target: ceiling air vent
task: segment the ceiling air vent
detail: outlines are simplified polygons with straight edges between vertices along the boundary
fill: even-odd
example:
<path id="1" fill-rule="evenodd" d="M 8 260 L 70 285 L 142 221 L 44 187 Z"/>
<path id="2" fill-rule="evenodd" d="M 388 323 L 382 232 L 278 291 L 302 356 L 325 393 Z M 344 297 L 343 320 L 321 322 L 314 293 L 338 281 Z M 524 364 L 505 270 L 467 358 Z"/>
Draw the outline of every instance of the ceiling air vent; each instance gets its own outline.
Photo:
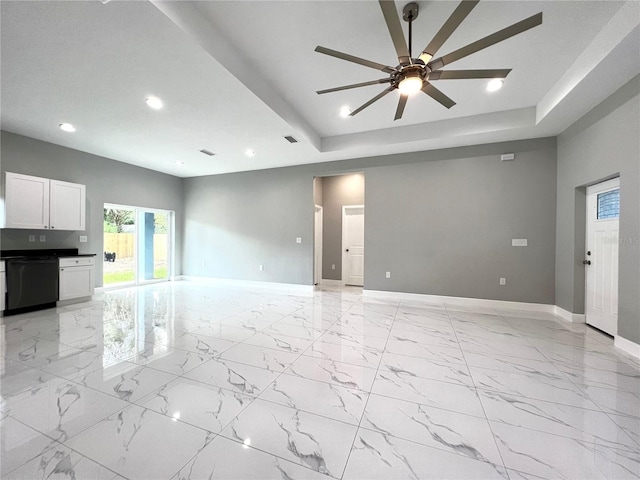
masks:
<path id="1" fill-rule="evenodd" d="M 216 155 L 216 154 L 206 149 L 201 149 L 200 152 L 204 154 L 209 156 L 213 156 Z"/>
<path id="2" fill-rule="evenodd" d="M 294 144 L 292 143 L 297 143 L 299 142 L 295 137 L 291 136 L 284 136 L 284 137 L 288 142 Z"/>

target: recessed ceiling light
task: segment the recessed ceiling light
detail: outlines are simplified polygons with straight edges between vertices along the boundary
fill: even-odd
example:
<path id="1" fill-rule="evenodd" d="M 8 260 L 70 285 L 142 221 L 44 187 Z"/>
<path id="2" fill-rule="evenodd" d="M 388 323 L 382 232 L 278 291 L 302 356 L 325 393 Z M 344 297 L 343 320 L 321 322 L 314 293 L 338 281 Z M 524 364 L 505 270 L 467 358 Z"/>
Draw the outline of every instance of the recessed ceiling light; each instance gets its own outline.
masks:
<path id="1" fill-rule="evenodd" d="M 504 80 L 500 79 L 491 79 L 493 80 L 489 81 L 486 88 L 488 92 L 494 92 L 502 88 Z"/>
<path id="2" fill-rule="evenodd" d="M 76 129 L 72 124 L 68 123 L 62 123 L 58 125 L 60 129 L 66 132 L 70 132 L 71 133 L 76 131 Z"/>
<path id="3" fill-rule="evenodd" d="M 339 112 L 341 117 L 346 118 L 351 114 L 351 108 L 345 105 L 341 107 Z"/>
<path id="4" fill-rule="evenodd" d="M 254 157 L 255 155 L 255 154 L 254 150 L 250 149 L 247 149 L 245 152 L 245 154 L 249 157 Z"/>
<path id="5" fill-rule="evenodd" d="M 148 106 L 153 109 L 157 110 L 162 109 L 164 105 L 163 104 L 162 100 L 160 98 L 153 96 L 151 96 L 147 98 L 146 97 L 145 101 Z"/>

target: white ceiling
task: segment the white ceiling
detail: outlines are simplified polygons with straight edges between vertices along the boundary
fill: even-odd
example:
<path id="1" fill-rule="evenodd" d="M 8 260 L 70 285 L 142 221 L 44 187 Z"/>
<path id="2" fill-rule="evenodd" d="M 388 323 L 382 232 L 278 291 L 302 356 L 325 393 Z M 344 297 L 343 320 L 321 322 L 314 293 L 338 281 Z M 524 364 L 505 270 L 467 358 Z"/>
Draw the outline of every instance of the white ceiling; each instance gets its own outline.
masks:
<path id="1" fill-rule="evenodd" d="M 384 73 L 313 52 L 317 44 L 393 66 L 398 62 L 378 3 L 374 1 L 143 1 L 93 1 L 1 1 L 1 127 L 5 130 L 182 177 L 231 172 L 368 156 L 555 135 L 640 72 L 640 3 L 635 1 L 481 1 L 439 51 L 442 55 L 541 11 L 544 24 L 454 63 L 451 69 L 484 68 L 513 68 L 501 91 L 490 94 L 485 91 L 486 80 L 443 80 L 433 83 L 457 103 L 450 111 L 423 94 L 410 98 L 402 120 L 393 122 L 398 93 L 391 93 L 353 118 L 342 119 L 337 113 L 342 104 L 355 108 L 386 88 L 374 86 L 317 96 L 316 90 L 385 77 Z M 420 52 L 458 4 L 455 1 L 419 1 L 420 13 L 414 24 L 414 52 Z M 149 94 L 161 97 L 167 106 L 161 111 L 150 110 L 143 101 Z M 57 128 L 62 121 L 74 124 L 78 130 L 70 135 Z M 281 137 L 293 134 L 301 143 L 291 145 Z M 213 158 L 197 152 L 203 147 L 217 153 Z M 243 154 L 248 147 L 256 151 L 254 159 Z M 405 2 L 395 2 L 400 12 Z"/>

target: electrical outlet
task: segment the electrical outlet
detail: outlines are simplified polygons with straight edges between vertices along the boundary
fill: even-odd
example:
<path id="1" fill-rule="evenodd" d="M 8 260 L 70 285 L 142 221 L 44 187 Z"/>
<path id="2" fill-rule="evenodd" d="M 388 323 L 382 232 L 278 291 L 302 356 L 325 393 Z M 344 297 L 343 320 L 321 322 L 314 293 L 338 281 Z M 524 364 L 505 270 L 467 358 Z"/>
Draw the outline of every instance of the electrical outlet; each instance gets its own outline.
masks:
<path id="1" fill-rule="evenodd" d="M 512 246 L 520 247 L 524 247 L 528 246 L 528 239 L 512 239 Z"/>
<path id="2" fill-rule="evenodd" d="M 264 265 L 260 264 L 262 265 L 259 265 L 259 269 L 260 271 L 264 271 Z"/>
<path id="3" fill-rule="evenodd" d="M 35 235 L 29 235 L 28 238 L 28 242 L 35 242 L 36 240 L 36 239 Z"/>
<path id="4" fill-rule="evenodd" d="M 86 243 L 88 239 L 88 237 L 84 235 L 80 235 L 82 236 L 79 236 L 79 242 L 84 243 Z"/>
<path id="5" fill-rule="evenodd" d="M 387 271 L 385 276 L 387 279 L 391 278 L 391 272 Z"/>
<path id="6" fill-rule="evenodd" d="M 202 268 L 205 268 L 206 266 L 206 262 L 202 262 Z"/>
<path id="7" fill-rule="evenodd" d="M 332 270 L 335 270 L 336 267 L 335 264 L 332 264 L 331 267 Z"/>
<path id="8" fill-rule="evenodd" d="M 39 237 L 39 241 L 42 242 L 46 242 L 46 235 L 40 235 Z"/>
<path id="9" fill-rule="evenodd" d="M 296 237 L 296 242 L 297 244 L 301 244 L 302 242 L 302 238 L 300 237 Z"/>
<path id="10" fill-rule="evenodd" d="M 499 284 L 502 286 L 506 285 L 506 279 L 505 277 L 501 277 L 499 281 Z"/>

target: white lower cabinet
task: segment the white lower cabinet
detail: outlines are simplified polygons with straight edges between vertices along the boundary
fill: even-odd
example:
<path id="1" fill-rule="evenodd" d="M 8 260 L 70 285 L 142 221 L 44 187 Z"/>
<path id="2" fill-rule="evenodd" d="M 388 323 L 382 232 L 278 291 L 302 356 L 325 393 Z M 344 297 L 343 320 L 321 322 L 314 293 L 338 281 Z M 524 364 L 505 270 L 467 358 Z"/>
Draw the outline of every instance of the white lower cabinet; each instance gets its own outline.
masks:
<path id="1" fill-rule="evenodd" d="M 93 296 L 95 285 L 95 257 L 64 257 L 59 259 L 59 301 Z"/>

